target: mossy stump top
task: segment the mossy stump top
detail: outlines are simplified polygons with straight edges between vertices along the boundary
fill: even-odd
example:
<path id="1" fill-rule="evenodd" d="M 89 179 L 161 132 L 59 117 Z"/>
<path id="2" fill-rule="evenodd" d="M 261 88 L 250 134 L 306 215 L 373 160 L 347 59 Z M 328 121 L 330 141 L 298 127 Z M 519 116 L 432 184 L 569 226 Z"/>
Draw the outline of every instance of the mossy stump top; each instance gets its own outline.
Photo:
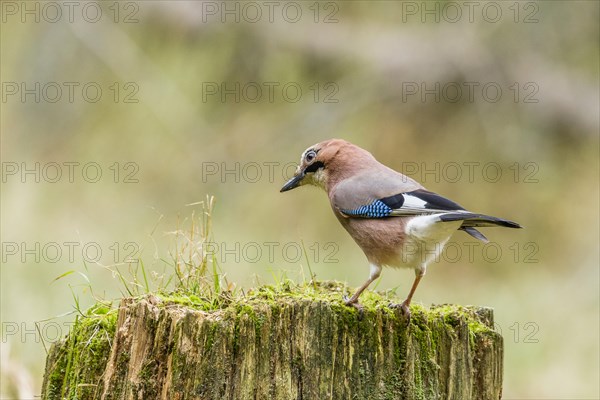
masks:
<path id="1" fill-rule="evenodd" d="M 339 282 L 298 285 L 286 283 L 275 287 L 265 286 L 243 295 L 229 296 L 226 292 L 210 301 L 199 296 L 182 294 L 154 295 L 123 299 L 117 310 L 99 306 L 92 308 L 87 316 L 78 318 L 74 328 L 66 338 L 53 345 L 47 359 L 42 395 L 43 399 L 270 399 L 344 399 L 501 399 L 503 339 L 494 329 L 492 309 L 446 305 L 425 308 L 413 305 L 411 321 L 408 325 L 399 312 L 388 307 L 389 298 L 369 291 L 361 299 L 365 307 L 363 314 L 342 304 L 342 294 L 351 291 Z"/>

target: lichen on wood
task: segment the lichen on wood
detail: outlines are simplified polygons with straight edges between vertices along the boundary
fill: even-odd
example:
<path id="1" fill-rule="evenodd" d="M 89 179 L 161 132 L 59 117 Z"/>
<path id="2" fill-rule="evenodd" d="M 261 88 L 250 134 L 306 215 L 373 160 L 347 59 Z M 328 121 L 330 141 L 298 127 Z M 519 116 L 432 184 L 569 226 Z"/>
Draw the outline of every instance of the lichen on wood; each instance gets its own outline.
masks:
<path id="1" fill-rule="evenodd" d="M 276 287 L 264 286 L 243 295 L 229 297 L 225 294 L 217 301 L 183 293 L 176 293 L 123 299 L 117 310 L 103 314 L 79 318 L 72 332 L 63 340 L 54 344 L 48 356 L 42 394 L 43 399 L 283 399 L 501 399 L 503 345 L 501 336 L 494 330 L 492 309 L 446 305 L 426 307 L 415 305 L 411 307 L 412 317 L 408 325 L 400 312 L 388 307 L 390 298 L 370 291 L 361 298 L 365 307 L 362 313 L 343 304 L 341 295 L 351 291 L 343 285 L 335 282 L 295 285 L 286 282 Z"/>

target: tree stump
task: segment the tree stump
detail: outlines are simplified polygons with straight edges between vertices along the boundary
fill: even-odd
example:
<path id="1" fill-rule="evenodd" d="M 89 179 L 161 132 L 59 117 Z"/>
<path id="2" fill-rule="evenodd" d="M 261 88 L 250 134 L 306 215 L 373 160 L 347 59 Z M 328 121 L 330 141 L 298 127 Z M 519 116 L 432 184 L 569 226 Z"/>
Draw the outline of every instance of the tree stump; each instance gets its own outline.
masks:
<path id="1" fill-rule="evenodd" d="M 341 296 L 349 290 L 339 283 L 327 282 L 300 286 L 282 285 L 276 288 L 265 286 L 233 299 L 222 294 L 219 302 L 190 295 L 154 295 L 122 299 L 117 312 L 98 307 L 87 317 L 80 317 L 67 337 L 53 344 L 47 359 L 42 395 L 43 399 L 198 399 L 206 400 L 289 399 L 439 399 L 480 400 L 501 399 L 503 344 L 501 335 L 494 330 L 492 309 L 486 308 L 444 305 L 427 308 L 413 305 L 410 324 L 398 312 L 388 307 L 389 299 L 376 293 L 366 292 L 362 300 L 365 307 L 362 313 L 342 303 Z"/>

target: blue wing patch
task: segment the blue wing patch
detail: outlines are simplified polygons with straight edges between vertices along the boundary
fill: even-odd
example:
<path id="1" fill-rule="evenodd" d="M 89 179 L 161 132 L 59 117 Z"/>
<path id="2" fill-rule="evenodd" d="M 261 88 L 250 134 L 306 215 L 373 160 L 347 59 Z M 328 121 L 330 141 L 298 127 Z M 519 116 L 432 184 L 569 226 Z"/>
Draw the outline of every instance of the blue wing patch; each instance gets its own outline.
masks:
<path id="1" fill-rule="evenodd" d="M 369 218 L 384 218 L 389 216 L 393 209 L 380 200 L 376 200 L 369 204 L 361 206 L 352 210 L 348 210 L 342 209 L 341 212 L 347 215 L 351 216 Z"/>

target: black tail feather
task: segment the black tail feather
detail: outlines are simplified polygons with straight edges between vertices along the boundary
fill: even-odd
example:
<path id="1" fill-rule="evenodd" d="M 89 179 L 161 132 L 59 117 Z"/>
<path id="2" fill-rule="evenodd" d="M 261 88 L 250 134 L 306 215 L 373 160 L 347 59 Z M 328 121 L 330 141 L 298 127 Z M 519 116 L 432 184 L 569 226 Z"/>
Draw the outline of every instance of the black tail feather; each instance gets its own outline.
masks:
<path id="1" fill-rule="evenodd" d="M 479 240 L 485 243 L 488 243 L 489 241 L 485 235 L 484 235 L 476 229 L 472 227 L 466 227 L 462 226 L 458 229 L 467 233 L 478 240 Z"/>
<path id="2" fill-rule="evenodd" d="M 522 226 L 515 222 L 487 215 L 464 212 L 458 212 L 456 213 L 449 213 L 440 215 L 440 220 L 445 222 L 454 221 L 464 221 L 460 228 L 486 227 L 487 226 L 500 226 L 510 228 L 522 228 Z M 463 230 L 475 237 L 472 233 L 465 229 Z"/>

